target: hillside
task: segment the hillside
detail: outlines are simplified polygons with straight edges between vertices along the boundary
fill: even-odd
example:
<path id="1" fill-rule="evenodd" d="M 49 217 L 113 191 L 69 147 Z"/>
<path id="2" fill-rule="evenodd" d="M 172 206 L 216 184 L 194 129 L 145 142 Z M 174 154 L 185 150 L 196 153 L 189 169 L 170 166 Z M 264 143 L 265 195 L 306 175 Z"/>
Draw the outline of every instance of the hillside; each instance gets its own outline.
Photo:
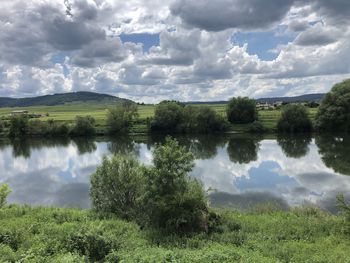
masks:
<path id="1" fill-rule="evenodd" d="M 76 92 L 57 94 L 26 98 L 16 98 L 0 97 L 0 107 L 16 107 L 39 106 L 49 106 L 60 105 L 68 103 L 85 102 L 116 102 L 125 101 L 127 100 L 110 95 L 91 92 L 79 91 L 81 92 Z"/>
<path id="2" fill-rule="evenodd" d="M 272 104 L 280 101 L 285 102 L 309 102 L 314 101 L 316 102 L 322 100 L 325 94 L 323 93 L 317 93 L 315 94 L 307 94 L 299 96 L 287 97 L 274 97 L 262 98 L 256 99 L 257 103 L 267 103 L 265 102 Z M 190 102 L 185 102 L 185 104 L 225 104 L 228 102 L 226 101 L 188 101 Z"/>

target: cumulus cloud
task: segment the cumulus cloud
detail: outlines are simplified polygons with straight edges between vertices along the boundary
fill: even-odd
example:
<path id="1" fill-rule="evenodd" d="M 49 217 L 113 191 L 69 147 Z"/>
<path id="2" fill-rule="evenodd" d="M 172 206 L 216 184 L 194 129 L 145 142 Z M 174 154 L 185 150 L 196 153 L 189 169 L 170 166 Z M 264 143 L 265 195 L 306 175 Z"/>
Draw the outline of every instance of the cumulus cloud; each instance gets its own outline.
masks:
<path id="1" fill-rule="evenodd" d="M 350 24 L 348 20 L 350 7 L 347 1 L 310 0 L 306 1 L 292 0 L 283 1 L 275 0 L 245 0 L 194 1 L 188 0 L 123 1 L 101 0 L 30 0 L 25 2 L 17 0 L 2 0 L 0 6 L 0 95 L 20 97 L 67 91 L 86 90 L 108 93 L 140 101 L 155 102 L 165 99 L 192 100 L 221 100 L 240 95 L 257 97 L 274 95 L 278 96 L 327 91 L 336 82 L 348 77 L 350 72 L 349 55 Z M 120 35 L 142 33 L 137 43 L 121 41 Z M 254 41 L 247 39 L 239 43 L 233 42 L 233 36 L 238 33 L 248 33 Z M 155 42 L 150 49 L 143 47 L 151 45 L 147 35 L 159 36 L 159 45 Z M 261 54 L 273 51 L 277 57 L 268 61 Z M 272 33 L 267 40 L 263 34 L 254 34 L 266 30 Z"/>
<path id="2" fill-rule="evenodd" d="M 287 13 L 295 0 L 287 0 L 283 1 L 275 0 L 262 1 L 258 0 L 223 0 L 213 1 L 207 0 L 203 1 L 177 0 L 171 7 L 172 14 L 181 18 L 186 24 L 210 31 L 218 31 L 230 28 L 251 29 L 259 29 L 268 27 L 280 21 Z"/>

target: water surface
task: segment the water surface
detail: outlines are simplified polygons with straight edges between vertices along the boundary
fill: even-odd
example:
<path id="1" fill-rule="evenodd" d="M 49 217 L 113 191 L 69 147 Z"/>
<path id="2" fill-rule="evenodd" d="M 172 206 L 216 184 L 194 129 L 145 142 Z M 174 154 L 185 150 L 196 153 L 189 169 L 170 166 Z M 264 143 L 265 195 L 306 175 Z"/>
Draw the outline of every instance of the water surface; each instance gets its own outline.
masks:
<path id="1" fill-rule="evenodd" d="M 201 180 L 207 189 L 212 188 L 210 197 L 212 205 L 222 207 L 248 208 L 262 202 L 274 202 L 285 208 L 311 204 L 334 213 L 336 195 L 341 193 L 350 199 L 350 136 L 318 136 L 314 138 L 307 136 L 278 136 L 230 135 L 216 135 L 214 136 L 182 136 L 176 138 L 195 154 L 196 161 L 192 176 Z M 122 154 L 134 155 L 146 164 L 152 164 L 152 150 L 156 143 L 164 142 L 164 137 L 128 137 L 113 139 L 105 138 L 65 140 L 17 140 L 0 142 L 0 183 L 8 183 L 13 191 L 9 198 L 10 203 L 50 206 L 90 208 L 89 193 L 89 177 L 100 163 L 103 155 Z"/>

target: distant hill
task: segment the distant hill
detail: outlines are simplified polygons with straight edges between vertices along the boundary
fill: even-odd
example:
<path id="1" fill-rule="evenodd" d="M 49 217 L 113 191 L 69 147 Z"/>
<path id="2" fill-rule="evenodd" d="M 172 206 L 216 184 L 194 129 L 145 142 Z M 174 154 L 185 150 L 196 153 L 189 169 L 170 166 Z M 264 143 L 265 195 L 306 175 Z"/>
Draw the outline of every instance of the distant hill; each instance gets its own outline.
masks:
<path id="1" fill-rule="evenodd" d="M 0 107 L 17 107 L 38 106 L 49 106 L 60 105 L 68 103 L 87 102 L 118 102 L 125 101 L 127 100 L 110 95 L 91 92 L 79 91 L 81 92 L 76 92 L 57 94 L 40 96 L 36 97 L 26 98 L 14 98 L 0 97 Z"/>
<path id="2" fill-rule="evenodd" d="M 322 100 L 325 95 L 324 93 L 317 93 L 315 94 L 307 94 L 299 96 L 289 97 L 278 97 L 262 98 L 255 100 L 259 103 L 266 103 L 272 104 L 280 101 L 285 102 L 313 102 L 311 101 L 317 102 L 321 100 Z"/>
<path id="3" fill-rule="evenodd" d="M 262 98 L 256 99 L 257 104 L 258 103 L 266 103 L 272 104 L 280 101 L 285 102 L 309 102 L 313 101 L 317 102 L 321 100 L 322 100 L 325 95 L 324 93 L 317 93 L 315 94 L 307 94 L 299 96 L 289 97 L 274 97 Z M 225 104 L 228 102 L 226 101 L 188 101 L 190 102 L 185 102 L 185 104 Z"/>

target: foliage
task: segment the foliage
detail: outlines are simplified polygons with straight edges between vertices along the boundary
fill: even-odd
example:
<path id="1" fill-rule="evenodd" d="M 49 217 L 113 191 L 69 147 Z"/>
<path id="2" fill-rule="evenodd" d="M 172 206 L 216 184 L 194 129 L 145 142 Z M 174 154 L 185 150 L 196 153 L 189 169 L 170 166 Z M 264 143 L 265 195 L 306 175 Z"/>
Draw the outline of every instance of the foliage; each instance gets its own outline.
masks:
<path id="1" fill-rule="evenodd" d="M 349 79 L 335 85 L 330 92 L 326 94 L 319 108 L 318 112 L 316 116 L 316 127 L 321 130 L 328 131 L 350 131 L 350 79 Z"/>
<path id="2" fill-rule="evenodd" d="M 23 115 L 18 115 L 20 116 L 14 116 L 10 118 L 9 136 L 14 138 L 15 137 L 21 137 L 25 135 L 26 135 L 27 131 L 28 124 L 28 120 L 27 116 Z"/>
<path id="3" fill-rule="evenodd" d="M 257 112 L 255 100 L 251 99 L 247 97 L 239 97 L 237 98 L 232 98 L 229 102 L 227 106 L 226 112 L 228 121 L 234 124 L 240 124 L 251 123 L 258 119 L 258 114 Z"/>
<path id="4" fill-rule="evenodd" d="M 328 214 L 316 209 L 312 210 L 301 208 L 285 212 L 281 211 L 273 211 L 256 213 L 246 213 L 218 210 L 222 224 L 219 230 L 208 235 L 201 233 L 183 236 L 173 235 L 166 235 L 161 231 L 150 229 L 141 229 L 136 224 L 112 218 L 98 219 L 95 214 L 87 210 L 48 208 L 33 208 L 26 206 L 11 206 L 0 210 L 0 262 L 47 262 L 51 263 L 62 262 L 167 262 L 240 262 L 244 263 L 253 262 L 265 263 L 276 262 L 347 262 L 350 257 L 349 247 L 350 243 L 348 236 L 341 232 L 344 223 L 341 217 Z"/>
<path id="5" fill-rule="evenodd" d="M 188 174 L 192 169 L 194 165 L 194 160 L 193 155 L 184 148 L 180 146 L 176 140 L 167 138 L 164 145 L 158 145 L 153 152 L 154 157 L 153 162 L 154 166 L 149 168 L 147 171 L 146 192 L 144 198 L 145 207 L 149 218 L 149 224 L 153 226 L 176 232 L 206 230 L 208 221 L 207 223 L 208 210 L 206 196 L 202 186 L 199 182 L 189 177 Z"/>
<path id="6" fill-rule="evenodd" d="M 116 155 L 110 160 L 104 157 L 102 163 L 91 177 L 91 183 L 90 194 L 93 206 L 98 212 L 113 213 L 122 218 L 129 219 L 129 220 L 141 215 L 140 208 L 140 198 L 143 193 L 144 181 L 143 168 L 135 158 L 128 157 L 121 155 Z"/>
<path id="7" fill-rule="evenodd" d="M 138 117 L 138 112 L 137 114 L 138 109 L 136 103 L 126 102 L 121 105 L 117 105 L 114 109 L 110 109 L 108 112 L 107 117 L 107 122 L 108 130 L 110 134 L 120 133 L 124 133 L 129 132 L 137 117 Z"/>
<path id="8" fill-rule="evenodd" d="M 95 119 L 92 117 L 88 115 L 89 116 L 77 116 L 75 120 L 75 125 L 72 130 L 71 133 L 72 135 L 77 136 L 91 136 L 95 134 Z"/>
<path id="9" fill-rule="evenodd" d="M 7 184 L 3 184 L 1 185 L 0 186 L 0 208 L 2 208 L 6 205 L 6 201 L 8 196 L 11 192 L 11 191 L 8 185 Z"/>
<path id="10" fill-rule="evenodd" d="M 337 204 L 338 208 L 339 208 L 346 218 L 347 221 L 350 222 L 350 204 L 346 204 L 345 199 L 343 195 L 338 195 L 337 198 Z"/>
<path id="11" fill-rule="evenodd" d="M 69 133 L 69 128 L 67 124 L 65 123 L 58 123 L 51 119 L 46 122 L 45 122 L 38 120 L 32 120 L 28 122 L 28 125 L 27 134 L 31 136 L 43 136 L 48 137 L 67 136 Z"/>
<path id="12" fill-rule="evenodd" d="M 192 106 L 190 105 L 184 106 L 177 102 L 171 101 L 170 102 L 166 101 L 167 102 L 162 102 L 156 106 L 155 111 L 155 116 L 153 121 L 151 124 L 151 129 L 154 131 L 165 131 L 175 133 L 199 133 L 204 134 L 213 132 L 224 131 L 227 127 L 226 121 L 214 110 L 207 106 Z"/>
<path id="13" fill-rule="evenodd" d="M 163 131 L 180 132 L 183 130 L 182 123 L 184 118 L 184 114 L 183 110 L 184 106 L 177 102 L 172 101 L 168 102 L 169 101 L 165 101 L 160 103 L 155 107 L 154 118 L 154 119 L 151 124 L 151 129 L 154 131 Z"/>
<path id="14" fill-rule="evenodd" d="M 267 130 L 263 125 L 261 122 L 256 120 L 257 121 L 255 121 L 249 125 L 248 130 L 248 132 L 253 133 L 263 133 L 267 131 Z"/>
<path id="15" fill-rule="evenodd" d="M 307 109 L 303 105 L 299 104 L 289 104 L 283 107 L 281 116 L 277 124 L 277 128 L 279 132 L 291 133 L 306 132 L 310 132 L 312 129 L 312 123 L 308 115 Z"/>

